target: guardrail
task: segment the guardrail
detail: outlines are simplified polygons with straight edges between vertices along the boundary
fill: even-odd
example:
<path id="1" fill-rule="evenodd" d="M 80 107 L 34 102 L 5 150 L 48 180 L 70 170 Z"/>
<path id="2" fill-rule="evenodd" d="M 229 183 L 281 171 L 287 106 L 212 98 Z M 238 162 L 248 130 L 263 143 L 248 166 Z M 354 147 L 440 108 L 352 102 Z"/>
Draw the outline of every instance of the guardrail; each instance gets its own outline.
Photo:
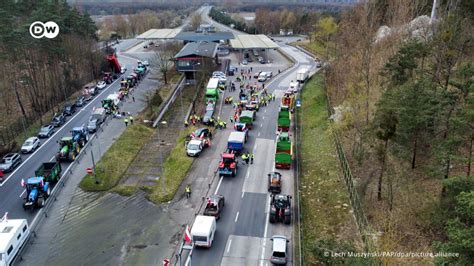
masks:
<path id="1" fill-rule="evenodd" d="M 15 258 L 12 263 L 12 265 L 17 264 L 18 262 L 23 260 L 23 255 L 29 243 L 30 245 L 32 240 L 31 236 L 36 237 L 37 235 L 38 227 L 41 223 L 42 219 L 48 217 L 48 213 L 52 207 L 53 204 L 57 199 L 58 194 L 65 185 L 76 166 L 80 163 L 81 159 L 87 151 L 89 147 L 93 145 L 93 141 L 98 138 L 99 132 L 103 132 L 105 125 L 106 127 L 113 118 L 111 116 L 107 116 L 103 123 L 96 133 L 90 135 L 89 141 L 83 147 L 74 161 L 70 163 L 68 167 L 64 171 L 60 179 L 53 189 L 44 207 L 40 209 L 30 225 L 30 234 L 24 244 L 20 248 Z M 155 122 L 158 123 L 161 118 L 170 106 L 170 101 L 174 101 L 179 90 L 184 80 L 184 75 L 183 75 L 174 90 L 171 96 L 167 98 L 166 104 L 162 104 L 160 107 L 160 114 Z"/>
<path id="2" fill-rule="evenodd" d="M 161 105 L 162 107 L 158 115 L 153 124 L 153 127 L 156 127 L 159 122 L 162 118 L 168 109 L 171 104 L 176 100 L 178 93 L 178 92 L 182 92 L 182 89 L 184 85 L 184 79 L 185 81 L 184 75 L 181 75 L 180 79 L 174 89 L 171 95 L 165 100 L 164 104 Z"/>
<path id="3" fill-rule="evenodd" d="M 44 207 L 40 209 L 30 225 L 30 234 L 24 244 L 20 248 L 12 264 L 13 265 L 23 260 L 23 256 L 25 251 L 28 244 L 32 244 L 30 241 L 32 240 L 31 236 L 36 237 L 37 235 L 38 226 L 44 218 L 48 217 L 48 213 L 57 199 L 58 194 L 68 180 L 73 171 L 84 155 L 92 144 L 94 138 L 98 139 L 97 138 L 99 132 L 103 132 L 103 127 L 108 125 L 109 121 L 113 118 L 107 116 L 100 128 L 97 131 L 97 132 L 91 135 L 88 141 L 80 151 L 78 155 L 74 161 L 70 163 L 68 167 L 64 171 L 61 176 L 59 180 L 56 184 L 51 192 L 51 194 L 48 198 Z"/>

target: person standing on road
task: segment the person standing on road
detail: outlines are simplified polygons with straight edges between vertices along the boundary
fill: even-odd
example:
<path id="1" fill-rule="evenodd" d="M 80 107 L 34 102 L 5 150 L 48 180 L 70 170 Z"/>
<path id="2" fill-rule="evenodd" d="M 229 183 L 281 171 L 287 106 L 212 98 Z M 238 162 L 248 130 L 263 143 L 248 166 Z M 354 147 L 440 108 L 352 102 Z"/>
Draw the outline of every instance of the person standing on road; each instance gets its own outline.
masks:
<path id="1" fill-rule="evenodd" d="M 128 119 L 126 118 L 124 118 L 124 122 L 126 127 L 128 126 Z"/>
<path id="2" fill-rule="evenodd" d="M 249 157 L 250 157 L 250 164 L 253 164 L 254 158 L 254 153 L 251 153 Z"/>
<path id="3" fill-rule="evenodd" d="M 250 69 L 251 73 L 253 70 L 253 68 L 251 66 Z"/>
<path id="4" fill-rule="evenodd" d="M 135 102 L 135 97 L 133 95 L 132 98 L 133 102 Z"/>
<path id="5" fill-rule="evenodd" d="M 191 194 L 191 188 L 189 184 L 185 187 L 185 193 L 187 198 L 190 198 Z"/>
<path id="6" fill-rule="evenodd" d="M 243 153 L 241 156 L 241 157 L 244 162 L 244 164 L 248 164 L 249 159 L 246 153 Z"/>
<path id="7" fill-rule="evenodd" d="M 130 115 L 129 118 L 131 126 L 132 124 L 133 126 L 133 116 Z"/>

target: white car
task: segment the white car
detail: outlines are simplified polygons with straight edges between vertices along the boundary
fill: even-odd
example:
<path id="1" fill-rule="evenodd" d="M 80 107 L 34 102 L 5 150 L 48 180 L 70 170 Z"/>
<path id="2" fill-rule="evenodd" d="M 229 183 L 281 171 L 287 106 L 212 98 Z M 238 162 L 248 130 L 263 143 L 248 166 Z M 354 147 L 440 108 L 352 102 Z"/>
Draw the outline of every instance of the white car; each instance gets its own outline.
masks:
<path id="1" fill-rule="evenodd" d="M 124 74 L 127 70 L 128 69 L 124 66 L 122 67 L 121 68 L 121 74 Z"/>
<path id="2" fill-rule="evenodd" d="M 148 66 L 149 66 L 149 62 L 146 60 L 142 62 L 143 65 Z"/>
<path id="3" fill-rule="evenodd" d="M 220 75 L 225 76 L 225 73 L 224 73 L 220 71 L 215 71 L 211 74 L 214 75 Z"/>
<path id="4" fill-rule="evenodd" d="M 40 146 L 40 142 L 39 138 L 35 137 L 29 137 L 24 143 L 21 148 L 21 152 L 24 153 L 29 153 L 35 150 Z"/>
<path id="5" fill-rule="evenodd" d="M 104 89 L 107 85 L 108 84 L 104 81 L 100 81 L 98 82 L 96 87 L 99 89 Z"/>

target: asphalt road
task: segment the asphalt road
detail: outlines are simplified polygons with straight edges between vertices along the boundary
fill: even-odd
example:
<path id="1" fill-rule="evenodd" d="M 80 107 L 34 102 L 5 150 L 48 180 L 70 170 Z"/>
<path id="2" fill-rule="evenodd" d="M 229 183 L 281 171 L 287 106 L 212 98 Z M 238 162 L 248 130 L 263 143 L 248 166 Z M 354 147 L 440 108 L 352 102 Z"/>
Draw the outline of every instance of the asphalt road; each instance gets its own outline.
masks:
<path id="1" fill-rule="evenodd" d="M 192 265 L 270 265 L 269 259 L 271 252 L 271 237 L 276 234 L 285 235 L 290 241 L 288 247 L 289 265 L 293 265 L 293 227 L 282 224 L 268 224 L 268 216 L 270 195 L 267 191 L 267 173 L 274 171 L 274 152 L 275 148 L 277 116 L 283 92 L 288 88 L 290 81 L 295 79 L 297 70 L 303 67 L 315 69 L 314 60 L 299 50 L 280 42 L 281 49 L 297 60 L 294 66 L 266 83 L 269 92 L 275 93 L 277 100 L 262 108 L 257 114 L 254 129 L 250 131 L 249 140 L 245 145 L 246 151 L 253 151 L 255 155 L 254 164 L 248 165 L 240 164 L 238 173 L 236 177 L 224 177 L 216 180 L 217 184 L 216 193 L 226 196 L 226 204 L 222 217 L 217 224 L 217 230 L 213 244 L 210 249 L 197 248 L 193 252 L 191 260 Z M 294 187 L 294 178 L 293 169 L 287 170 L 279 170 L 283 177 L 282 184 L 282 194 L 293 195 Z M 275 72 L 270 65 L 260 65 L 256 63 L 250 63 L 245 69 L 251 66 L 255 69 L 264 71 L 271 69 Z M 220 118 L 227 119 L 232 111 L 232 107 L 224 104 Z M 214 22 L 214 25 L 222 30 L 230 30 L 237 34 L 244 34 L 237 31 Z M 238 99 L 238 90 L 232 93 L 226 92 L 226 96 L 230 95 Z M 233 130 L 229 127 L 224 132 L 223 140 Z M 204 21 L 210 22 L 206 11 L 203 15 Z M 224 144 L 220 149 L 225 150 Z M 292 207 L 296 204 L 293 200 Z"/>
<path id="2" fill-rule="evenodd" d="M 56 128 L 56 132 L 48 139 L 41 139 L 41 147 L 31 154 L 22 155 L 23 163 L 11 173 L 5 175 L 4 180 L 0 185 L 0 213 L 8 212 L 9 218 L 17 219 L 19 218 L 26 219 L 31 223 L 39 210 L 28 211 L 22 210 L 23 198 L 26 193 L 24 188 L 20 184 L 22 179 L 26 179 L 30 177 L 34 176 L 34 171 L 44 162 L 52 161 L 59 148 L 57 141 L 63 137 L 71 135 L 70 130 L 74 127 L 86 124 L 93 108 L 101 106 L 101 100 L 110 94 L 120 89 L 119 78 L 102 90 L 89 102 L 84 106 L 76 111 L 72 116 L 68 116 L 65 124 L 61 128 Z M 128 69 L 125 75 L 131 73 L 132 69 L 136 64 L 136 60 L 126 57 L 119 57 L 119 62 L 123 65 L 127 66 Z M 115 46 L 119 49 L 130 44 L 126 41 Z M 61 163 L 63 171 L 68 167 L 69 163 Z"/>

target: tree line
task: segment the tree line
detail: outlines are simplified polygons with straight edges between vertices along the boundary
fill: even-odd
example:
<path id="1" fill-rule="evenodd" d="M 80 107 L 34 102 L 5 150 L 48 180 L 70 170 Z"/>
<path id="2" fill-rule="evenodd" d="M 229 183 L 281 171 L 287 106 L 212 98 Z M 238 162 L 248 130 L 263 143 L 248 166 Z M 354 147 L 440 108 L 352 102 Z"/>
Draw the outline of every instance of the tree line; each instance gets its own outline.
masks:
<path id="1" fill-rule="evenodd" d="M 0 78 L 1 108 L 2 125 L 0 143 L 3 149 L 21 132 L 21 125 L 27 126 L 38 120 L 43 123 L 42 115 L 53 109 L 60 110 L 59 103 L 67 100 L 69 96 L 81 89 L 83 85 L 99 76 L 103 55 L 97 48 L 95 33 L 97 29 L 94 23 L 86 13 L 81 13 L 69 6 L 66 1 L 35 1 L 27 0 L 19 1 L 7 0 L 0 2 L 0 62 L 0 68 L 3 74 Z M 44 22 L 52 20 L 59 25 L 60 31 L 59 35 L 53 39 L 42 38 L 37 40 L 29 34 L 29 25 L 36 20 Z"/>
<path id="2" fill-rule="evenodd" d="M 99 31 L 99 36 L 101 40 L 108 40 L 111 36 L 116 35 L 122 38 L 126 38 L 133 37 L 146 31 L 153 28 L 174 28 L 180 26 L 184 17 L 174 11 L 168 10 L 157 12 L 150 10 L 144 10 L 135 14 L 106 16 L 102 21 L 98 23 Z"/>
<path id="3" fill-rule="evenodd" d="M 377 209 L 373 205 L 379 206 L 384 216 L 373 221 L 388 236 L 394 225 L 392 213 L 403 213 L 403 209 L 412 209 L 416 212 L 421 211 L 415 202 L 408 206 L 401 198 L 409 184 L 423 190 L 434 179 L 435 188 L 430 196 L 442 199 L 431 203 L 440 207 L 432 217 L 444 217 L 439 223 L 442 235 L 423 232 L 434 240 L 432 247 L 435 251 L 457 252 L 461 257 L 437 258 L 438 263 L 468 264 L 473 260 L 474 224 L 472 162 L 474 131 L 474 89 L 473 38 L 474 34 L 472 1 L 440 1 L 438 11 L 438 18 L 432 22 L 429 17 L 433 1 L 422 1 L 418 2 L 375 0 L 357 6 L 352 10 L 343 14 L 339 22 L 328 17 L 316 23 L 316 31 L 311 36 L 325 48 L 323 56 L 330 60 L 325 73 L 328 96 L 332 106 L 341 110 L 344 119 L 336 125 L 340 131 L 356 174 L 361 179 L 361 193 L 365 194 L 371 207 L 369 213 L 375 214 Z M 438 229 L 434 223 L 425 226 Z M 372 192 L 375 196 L 375 202 L 370 201 Z M 397 232 L 395 238 L 405 233 Z"/>

